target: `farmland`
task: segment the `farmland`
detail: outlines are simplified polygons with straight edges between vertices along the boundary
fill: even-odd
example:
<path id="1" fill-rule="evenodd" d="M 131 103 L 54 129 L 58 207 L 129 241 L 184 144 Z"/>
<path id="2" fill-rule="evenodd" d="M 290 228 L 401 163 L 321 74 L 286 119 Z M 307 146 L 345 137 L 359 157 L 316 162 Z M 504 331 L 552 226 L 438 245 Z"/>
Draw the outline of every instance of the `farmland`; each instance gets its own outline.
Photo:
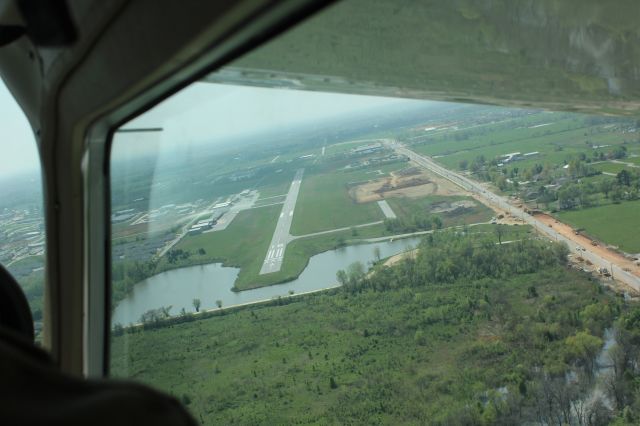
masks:
<path id="1" fill-rule="evenodd" d="M 638 211 L 640 211 L 640 200 L 629 202 L 599 206 L 585 209 L 562 212 L 558 214 L 559 218 L 577 229 L 581 228 L 588 234 L 600 240 L 618 247 L 622 250 L 629 253 L 640 253 L 640 226 L 638 226 Z"/>
<path id="2" fill-rule="evenodd" d="M 624 251 L 638 252 L 637 220 L 630 213 L 636 207 L 640 191 L 640 169 L 632 166 L 640 149 L 640 139 L 635 121 L 623 119 L 607 119 L 568 114 L 530 112 L 524 115 L 511 117 L 486 124 L 469 127 L 463 123 L 458 127 L 421 135 L 415 132 L 405 136 L 414 150 L 431 156 L 446 167 L 464 172 L 474 179 L 490 183 L 493 191 L 508 195 L 534 209 L 542 208 L 577 227 L 586 229 L 589 234 Z"/>

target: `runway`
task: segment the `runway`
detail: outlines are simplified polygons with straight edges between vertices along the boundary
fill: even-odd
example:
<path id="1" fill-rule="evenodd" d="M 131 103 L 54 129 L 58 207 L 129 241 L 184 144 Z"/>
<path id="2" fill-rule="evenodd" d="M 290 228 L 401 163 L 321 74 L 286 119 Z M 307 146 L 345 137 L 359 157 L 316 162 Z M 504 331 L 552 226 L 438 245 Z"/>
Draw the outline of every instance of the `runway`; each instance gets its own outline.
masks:
<path id="1" fill-rule="evenodd" d="M 289 241 L 291 223 L 293 218 L 294 210 L 299 192 L 304 169 L 297 170 L 286 197 L 270 244 L 260 272 L 261 275 L 280 271 L 287 244 Z"/>

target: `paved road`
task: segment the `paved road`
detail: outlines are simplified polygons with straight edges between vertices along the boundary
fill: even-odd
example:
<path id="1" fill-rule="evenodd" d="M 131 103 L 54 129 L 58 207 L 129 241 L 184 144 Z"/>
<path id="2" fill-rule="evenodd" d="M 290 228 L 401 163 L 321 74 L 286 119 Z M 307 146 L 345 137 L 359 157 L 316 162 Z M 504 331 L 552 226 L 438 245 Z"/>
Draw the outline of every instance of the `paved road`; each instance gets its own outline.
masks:
<path id="1" fill-rule="evenodd" d="M 324 235 L 332 233 L 344 231 L 351 230 L 355 228 L 359 228 L 377 225 L 385 223 L 383 221 L 377 221 L 373 222 L 368 223 L 339 228 L 329 229 L 331 230 L 322 231 L 301 235 L 296 236 L 290 235 L 288 240 L 291 241 L 302 238 L 314 237 L 315 236 Z"/>
<path id="2" fill-rule="evenodd" d="M 277 272 L 281 269 L 281 267 L 287 245 L 290 239 L 289 232 L 292 221 L 295 206 L 299 191 L 304 169 L 299 169 L 296 173 L 286 197 L 268 250 L 259 275 Z"/>
<path id="3" fill-rule="evenodd" d="M 508 203 L 506 198 L 492 193 L 478 183 L 445 168 L 436 163 L 426 156 L 420 155 L 408 149 L 397 142 L 387 142 L 387 145 L 399 153 L 405 155 L 417 164 L 447 179 L 466 190 L 473 193 L 486 202 L 506 211 L 519 218 L 553 240 L 566 243 L 571 252 L 591 262 L 597 268 L 606 268 L 611 272 L 615 279 L 627 285 L 636 291 L 640 293 L 640 278 L 626 271 L 595 253 L 591 252 L 587 247 L 584 251 L 578 250 L 576 243 L 562 235 L 527 213 L 522 209 Z"/>
<path id="4" fill-rule="evenodd" d="M 386 200 L 382 200 L 377 202 L 383 213 L 387 219 L 396 219 L 396 215 L 393 211 L 391 207 L 389 205 Z"/>
<path id="5" fill-rule="evenodd" d="M 390 235 L 379 237 L 365 238 L 358 241 L 364 243 L 373 243 L 399 239 L 402 239 L 420 236 L 433 233 L 438 230 L 425 230 L 423 231 L 417 231 L 409 233 Z M 450 227 L 443 229 L 462 229 L 466 226 L 467 227 L 472 227 L 482 225 L 487 225 L 491 222 L 479 222 L 475 223 Z"/>

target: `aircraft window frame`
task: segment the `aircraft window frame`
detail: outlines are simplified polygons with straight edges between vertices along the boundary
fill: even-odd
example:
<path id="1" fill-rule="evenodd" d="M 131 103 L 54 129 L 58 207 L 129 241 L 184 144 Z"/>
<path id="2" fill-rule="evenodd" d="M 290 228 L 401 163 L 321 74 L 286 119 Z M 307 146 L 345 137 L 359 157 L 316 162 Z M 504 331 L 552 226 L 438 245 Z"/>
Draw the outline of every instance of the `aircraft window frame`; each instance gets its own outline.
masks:
<path id="1" fill-rule="evenodd" d="M 333 0 L 293 0 L 262 8 L 251 20 L 244 22 L 220 40 L 205 42 L 206 46 L 198 57 L 120 106 L 96 119 L 87 129 L 82 166 L 84 210 L 83 237 L 84 241 L 83 258 L 83 310 L 84 314 L 83 335 L 83 374 L 87 377 L 104 377 L 109 375 L 110 329 L 111 241 L 110 206 L 110 159 L 113 136 L 120 127 L 186 87 L 259 46 L 330 4 Z"/>

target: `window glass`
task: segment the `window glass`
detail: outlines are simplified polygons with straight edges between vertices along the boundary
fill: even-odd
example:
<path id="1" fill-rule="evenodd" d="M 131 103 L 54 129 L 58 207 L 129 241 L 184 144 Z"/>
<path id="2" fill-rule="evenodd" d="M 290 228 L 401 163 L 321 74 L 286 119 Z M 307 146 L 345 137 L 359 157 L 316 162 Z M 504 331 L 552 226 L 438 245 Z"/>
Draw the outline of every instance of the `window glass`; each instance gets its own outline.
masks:
<path id="1" fill-rule="evenodd" d="M 357 0 L 338 3 L 270 43 L 200 80 L 117 130 L 111 148 L 112 253 L 111 376 L 136 379 L 173 394 L 204 424 L 632 424 L 640 419 L 639 362 L 640 229 L 636 213 L 640 203 L 640 122 L 636 119 L 409 99 L 505 99 L 552 107 L 606 113 L 635 108 L 615 96 L 631 87 L 631 60 L 618 67 L 594 67 L 593 57 L 614 59 L 634 34 L 601 6 L 581 9 L 583 18 L 551 18 L 562 10 L 542 2 L 532 13 L 530 5 L 476 7 L 468 2 L 367 2 Z"/>
<path id="2" fill-rule="evenodd" d="M 31 308 L 35 324 L 37 340 L 42 329 L 42 315 L 44 290 L 45 246 L 42 185 L 39 158 L 33 133 L 23 113 L 4 83 L 0 81 L 0 167 L 0 263 L 8 269 L 22 287 Z"/>
<path id="3" fill-rule="evenodd" d="M 640 252 L 638 228 L 633 226 L 640 182 L 638 123 L 633 119 L 596 117 L 573 114 L 206 83 L 194 84 L 116 131 L 111 152 L 112 242 L 112 310 L 111 375 L 138 379 L 174 394 L 204 423 L 377 422 L 422 423 L 436 417 L 446 424 L 502 421 L 510 425 L 553 418 L 566 409 L 574 420 L 585 414 L 614 417 L 613 394 L 598 389 L 616 377 L 609 366 L 611 349 L 633 335 L 620 321 L 632 321 L 640 310 L 631 302 L 640 269 L 632 253 Z M 568 395 L 566 404 L 539 405 L 558 389 Z"/>

